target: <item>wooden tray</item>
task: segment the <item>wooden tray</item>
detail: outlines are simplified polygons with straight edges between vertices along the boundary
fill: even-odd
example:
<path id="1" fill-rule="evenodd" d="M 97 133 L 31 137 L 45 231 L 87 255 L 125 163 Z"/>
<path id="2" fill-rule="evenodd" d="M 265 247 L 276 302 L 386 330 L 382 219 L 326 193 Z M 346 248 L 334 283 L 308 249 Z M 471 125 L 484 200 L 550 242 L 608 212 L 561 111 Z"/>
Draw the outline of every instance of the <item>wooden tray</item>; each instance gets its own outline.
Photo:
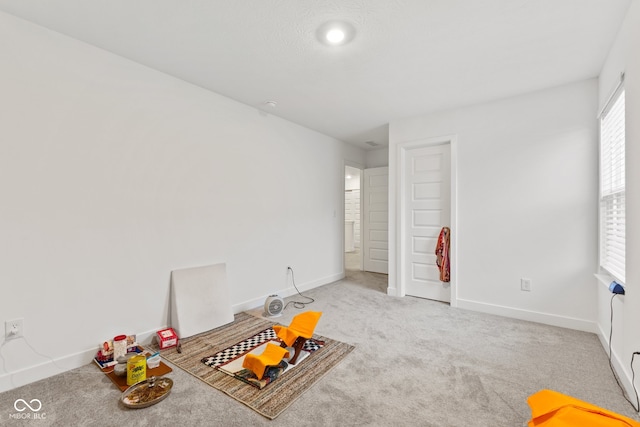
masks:
<path id="1" fill-rule="evenodd" d="M 114 367 L 112 366 L 102 370 L 121 391 L 123 392 L 130 387 L 127 383 L 126 375 L 124 376 L 117 376 L 114 371 Z M 160 377 L 168 373 L 172 372 L 172 368 L 171 368 L 162 361 L 160 361 L 160 366 L 151 369 L 147 368 L 146 373 L 146 377 L 148 378 L 152 376 Z M 141 351 L 143 349 L 140 347 Z"/>

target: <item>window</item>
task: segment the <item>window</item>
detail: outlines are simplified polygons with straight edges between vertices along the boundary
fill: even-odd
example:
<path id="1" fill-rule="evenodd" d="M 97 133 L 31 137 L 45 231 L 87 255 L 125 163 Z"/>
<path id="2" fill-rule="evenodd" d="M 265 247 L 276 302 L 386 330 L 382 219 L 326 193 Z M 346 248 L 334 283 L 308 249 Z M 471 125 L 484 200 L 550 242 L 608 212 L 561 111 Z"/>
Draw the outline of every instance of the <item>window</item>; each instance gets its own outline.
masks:
<path id="1" fill-rule="evenodd" d="M 621 84 L 603 110 L 600 121 L 600 263 L 600 267 L 613 276 L 618 281 L 624 284 L 625 280 L 625 123 L 625 92 Z"/>

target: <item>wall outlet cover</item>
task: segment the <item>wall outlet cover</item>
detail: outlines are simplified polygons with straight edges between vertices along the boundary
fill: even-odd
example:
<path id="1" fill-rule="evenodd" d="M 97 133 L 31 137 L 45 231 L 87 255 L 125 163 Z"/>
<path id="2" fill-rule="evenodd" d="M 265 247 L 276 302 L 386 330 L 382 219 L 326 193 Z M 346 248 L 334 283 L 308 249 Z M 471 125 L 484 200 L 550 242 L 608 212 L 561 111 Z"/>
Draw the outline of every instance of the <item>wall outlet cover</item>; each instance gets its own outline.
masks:
<path id="1" fill-rule="evenodd" d="M 8 340 L 18 338 L 23 336 L 23 321 L 22 317 L 17 319 L 9 320 L 5 321 L 5 339 Z"/>

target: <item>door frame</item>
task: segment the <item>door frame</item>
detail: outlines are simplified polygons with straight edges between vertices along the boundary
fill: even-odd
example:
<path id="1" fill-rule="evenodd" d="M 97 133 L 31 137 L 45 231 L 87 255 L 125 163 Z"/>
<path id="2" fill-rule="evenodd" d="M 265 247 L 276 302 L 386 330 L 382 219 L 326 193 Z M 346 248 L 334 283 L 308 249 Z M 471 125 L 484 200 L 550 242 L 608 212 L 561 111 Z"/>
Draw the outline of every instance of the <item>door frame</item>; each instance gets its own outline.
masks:
<path id="1" fill-rule="evenodd" d="M 395 280 L 395 294 L 402 297 L 406 295 L 405 277 L 407 273 L 404 268 L 406 259 L 405 249 L 407 227 L 405 222 L 406 204 L 406 197 L 404 189 L 406 185 L 405 172 L 405 163 L 407 152 L 414 149 L 446 144 L 450 144 L 450 168 L 451 180 L 450 221 L 451 227 L 450 250 L 450 290 L 451 294 L 450 303 L 451 307 L 457 307 L 457 237 L 458 233 L 457 218 L 457 135 L 447 135 L 439 137 L 419 139 L 396 144 L 395 153 L 395 167 L 396 197 L 397 206 L 395 208 L 395 256 L 390 256 L 390 261 L 397 263 L 392 270 L 390 267 L 390 276 L 392 272 Z M 391 284 L 388 293 L 392 292 Z M 390 210 L 394 209 L 390 204 Z"/>

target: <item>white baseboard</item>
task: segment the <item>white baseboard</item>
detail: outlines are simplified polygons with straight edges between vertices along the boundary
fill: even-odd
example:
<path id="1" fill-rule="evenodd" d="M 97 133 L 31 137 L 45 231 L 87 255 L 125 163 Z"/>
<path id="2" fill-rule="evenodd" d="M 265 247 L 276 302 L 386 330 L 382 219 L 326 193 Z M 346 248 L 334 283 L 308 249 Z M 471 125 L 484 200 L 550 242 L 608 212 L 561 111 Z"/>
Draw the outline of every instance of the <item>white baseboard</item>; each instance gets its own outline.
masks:
<path id="1" fill-rule="evenodd" d="M 43 379 L 47 378 L 90 363 L 98 349 L 92 349 L 40 363 L 26 368 L 0 375 L 0 392 L 6 391 Z M 100 372 L 96 368 L 96 373 Z"/>
<path id="2" fill-rule="evenodd" d="M 633 388 L 632 378 L 622 362 L 614 350 L 612 348 L 611 362 L 621 384 L 624 388 L 627 395 L 633 403 L 634 402 L 635 396 L 635 392 Z M 609 333 L 602 330 L 601 325 L 598 325 L 596 334 L 598 337 L 607 355 L 609 355 Z"/>
<path id="3" fill-rule="evenodd" d="M 83 351 L 53 359 L 47 360 L 38 364 L 0 375 L 0 392 L 4 392 L 10 390 L 74 369 L 84 366 L 93 362 L 93 359 L 99 348 L 92 348 Z M 156 332 L 164 327 L 160 327 L 151 331 L 137 334 L 137 341 L 142 345 L 149 344 L 154 337 Z M 100 373 L 96 364 L 95 369 L 95 373 Z"/>
<path id="4" fill-rule="evenodd" d="M 11 390 L 27 384 L 47 378 L 92 363 L 94 357 L 98 349 L 92 348 L 77 353 L 48 360 L 36 365 L 31 366 L 11 372 L 0 374 L 0 392 Z M 340 280 L 346 276 L 341 272 L 302 284 L 297 284 L 298 289 L 301 291 L 309 290 L 317 287 Z M 238 304 L 233 306 L 233 312 L 236 313 L 243 311 L 250 310 L 263 305 L 265 300 L 268 295 Z M 155 336 L 156 331 L 162 329 L 167 326 L 161 326 L 156 329 L 143 333 L 137 334 L 137 340 L 142 345 L 150 343 Z M 274 291 L 282 297 L 285 297 L 297 294 L 296 288 L 292 286 L 288 288 Z M 100 372 L 96 367 L 96 373 Z"/>
<path id="5" fill-rule="evenodd" d="M 233 312 L 236 313 L 251 310 L 264 305 L 266 299 L 269 295 L 276 294 L 283 298 L 298 294 L 294 286 L 291 286 L 285 289 L 276 290 L 268 295 L 267 295 L 240 303 L 233 306 Z M 343 273 L 337 273 L 326 277 L 302 284 L 296 284 L 297 288 L 302 292 L 308 290 L 343 279 L 346 275 Z"/>
<path id="6" fill-rule="evenodd" d="M 457 299 L 457 308 L 466 309 L 491 314 L 550 325 L 593 333 L 597 333 L 597 327 L 596 322 L 563 316 L 508 307 L 461 299 Z"/>
<path id="7" fill-rule="evenodd" d="M 98 348 L 92 348 L 73 354 L 64 356 L 11 372 L 0 374 L 0 392 L 8 391 L 33 382 L 37 381 L 74 369 L 84 366 L 92 362 Z M 301 292 L 307 290 L 340 280 L 346 276 L 341 272 L 326 277 L 302 284 L 296 285 Z M 256 308 L 264 304 L 265 299 L 268 295 L 238 304 L 233 306 L 233 312 L 236 313 Z M 142 345 L 150 343 L 155 336 L 156 331 L 162 329 L 167 326 L 161 326 L 156 329 L 143 333 L 137 334 L 137 340 Z M 296 289 L 292 286 L 288 288 L 274 291 L 280 296 L 285 297 L 297 294 Z M 99 373 L 97 367 L 95 373 Z"/>

